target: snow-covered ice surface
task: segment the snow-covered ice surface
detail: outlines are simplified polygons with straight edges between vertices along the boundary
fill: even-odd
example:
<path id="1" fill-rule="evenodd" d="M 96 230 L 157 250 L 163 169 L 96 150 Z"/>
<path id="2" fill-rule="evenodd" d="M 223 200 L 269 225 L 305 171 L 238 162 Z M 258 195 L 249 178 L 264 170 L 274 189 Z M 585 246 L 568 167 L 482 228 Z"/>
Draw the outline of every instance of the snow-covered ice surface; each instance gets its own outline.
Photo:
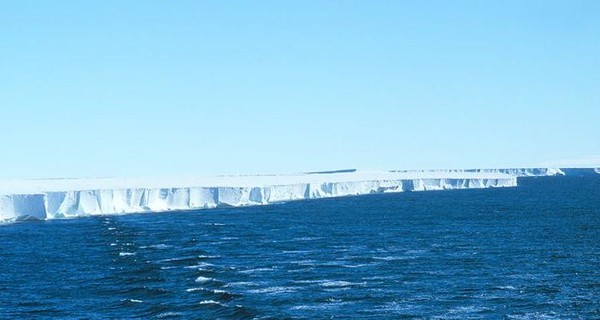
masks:
<path id="1" fill-rule="evenodd" d="M 221 176 L 194 178 L 139 178 L 53 179 L 27 180 L 10 180 L 0 181 L 0 221 L 11 221 L 29 219 L 49 219 L 96 215 L 205 209 L 218 207 L 260 205 L 288 201 L 393 192 L 500 187 L 513 187 L 517 185 L 516 176 L 497 171 L 410 171 L 400 172 L 343 170 L 330 172 L 278 175 Z"/>

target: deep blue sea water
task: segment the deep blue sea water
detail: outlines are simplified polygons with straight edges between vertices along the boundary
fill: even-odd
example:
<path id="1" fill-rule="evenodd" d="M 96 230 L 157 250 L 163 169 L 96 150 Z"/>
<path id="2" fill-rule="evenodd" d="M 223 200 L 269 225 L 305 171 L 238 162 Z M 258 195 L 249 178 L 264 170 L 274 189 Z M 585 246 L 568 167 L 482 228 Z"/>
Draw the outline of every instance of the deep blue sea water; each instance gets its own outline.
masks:
<path id="1" fill-rule="evenodd" d="M 85 319 L 325 319 L 600 319 L 600 179 L 599 175 L 584 177 L 530 178 L 521 180 L 518 188 L 405 193 L 295 202 L 271 206 L 115 216 L 100 216 L 76 219 L 17 223 L 0 226 L 0 319 L 58 318 Z"/>

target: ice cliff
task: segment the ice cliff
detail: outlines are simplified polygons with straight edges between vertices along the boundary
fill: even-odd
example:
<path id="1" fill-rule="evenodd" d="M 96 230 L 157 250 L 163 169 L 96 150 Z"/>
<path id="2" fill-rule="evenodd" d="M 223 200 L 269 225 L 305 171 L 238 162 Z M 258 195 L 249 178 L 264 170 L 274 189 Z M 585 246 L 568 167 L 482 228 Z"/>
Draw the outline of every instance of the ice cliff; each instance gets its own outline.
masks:
<path id="1" fill-rule="evenodd" d="M 492 172 L 503 173 L 519 177 L 549 176 L 566 175 L 561 169 L 557 168 L 510 168 L 508 169 L 473 169 L 465 171 L 467 172 L 486 172 L 490 173 Z"/>
<path id="2" fill-rule="evenodd" d="M 154 179 L 64 179 L 42 180 L 17 180 L 0 182 L 0 221 L 9 221 L 29 219 L 49 219 L 96 215 L 206 209 L 218 207 L 260 205 L 288 201 L 393 192 L 499 187 L 514 187 L 517 183 L 516 177 L 499 171 L 467 171 L 395 172 L 366 172 L 350 170 L 317 173 L 285 175 L 237 176 L 223 176 L 203 178 Z"/>
<path id="3" fill-rule="evenodd" d="M 460 172 L 469 173 L 499 173 L 506 174 L 518 177 L 529 177 L 546 176 L 550 176 L 565 175 L 565 173 L 562 169 L 558 168 L 506 168 L 502 169 L 457 169 L 435 170 L 423 170 L 419 171 L 411 170 L 402 170 L 397 172 L 447 172 L 462 173 Z"/>

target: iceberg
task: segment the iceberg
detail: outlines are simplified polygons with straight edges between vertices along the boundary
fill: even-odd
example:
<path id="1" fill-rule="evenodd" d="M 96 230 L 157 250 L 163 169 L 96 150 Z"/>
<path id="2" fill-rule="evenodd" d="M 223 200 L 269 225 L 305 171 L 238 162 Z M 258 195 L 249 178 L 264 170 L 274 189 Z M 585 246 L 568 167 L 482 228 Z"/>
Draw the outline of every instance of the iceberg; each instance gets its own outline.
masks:
<path id="1" fill-rule="evenodd" d="M 517 177 L 500 171 L 411 171 L 403 172 L 341 170 L 335 171 L 279 175 L 221 176 L 197 178 L 135 178 L 131 179 L 113 178 L 16 180 L 0 181 L 0 222 L 30 219 L 51 219 L 79 217 L 83 216 L 191 210 L 258 205 L 300 200 L 362 195 L 380 193 L 458 189 L 513 187 L 517 185 Z"/>

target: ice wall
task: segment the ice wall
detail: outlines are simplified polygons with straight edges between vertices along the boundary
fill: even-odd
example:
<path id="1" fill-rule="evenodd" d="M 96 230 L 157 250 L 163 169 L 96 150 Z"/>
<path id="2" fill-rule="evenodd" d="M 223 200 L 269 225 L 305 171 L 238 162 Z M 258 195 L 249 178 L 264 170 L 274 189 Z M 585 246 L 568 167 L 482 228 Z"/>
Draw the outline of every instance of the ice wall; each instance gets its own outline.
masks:
<path id="1" fill-rule="evenodd" d="M 45 219 L 47 216 L 44 201 L 45 195 L 41 194 L 19 194 L 15 195 L 0 195 L 0 221 L 20 220 L 24 220 L 32 218 L 35 219 Z"/>
<path id="2" fill-rule="evenodd" d="M 490 173 L 492 172 L 508 174 L 519 177 L 549 176 L 566 175 L 561 169 L 557 168 L 509 168 L 507 169 L 473 169 L 466 172 L 485 172 Z"/>
<path id="3" fill-rule="evenodd" d="M 568 176 L 584 177 L 587 176 L 596 176 L 598 172 L 596 168 L 562 168 L 561 170 Z"/>
<path id="4" fill-rule="evenodd" d="M 518 177 L 550 176 L 565 175 L 565 172 L 559 168 L 505 168 L 501 169 L 455 169 L 433 170 L 401 170 L 396 172 L 433 172 L 472 173 L 497 173 L 506 174 Z"/>
<path id="5" fill-rule="evenodd" d="M 221 177 L 195 181 L 179 182 L 180 186 L 164 181 L 80 180 L 37 181 L 24 183 L 13 183 L 13 189 L 26 192 L 0 195 L 0 221 L 11 221 L 31 218 L 40 219 L 50 219 L 97 215 L 206 209 L 220 207 L 260 205 L 289 201 L 394 192 L 503 187 L 513 187 L 517 185 L 516 177 L 495 173 L 420 173 L 352 173 L 312 174 L 288 176 L 267 176 Z M 0 191 L 6 193 L 6 185 Z"/>

